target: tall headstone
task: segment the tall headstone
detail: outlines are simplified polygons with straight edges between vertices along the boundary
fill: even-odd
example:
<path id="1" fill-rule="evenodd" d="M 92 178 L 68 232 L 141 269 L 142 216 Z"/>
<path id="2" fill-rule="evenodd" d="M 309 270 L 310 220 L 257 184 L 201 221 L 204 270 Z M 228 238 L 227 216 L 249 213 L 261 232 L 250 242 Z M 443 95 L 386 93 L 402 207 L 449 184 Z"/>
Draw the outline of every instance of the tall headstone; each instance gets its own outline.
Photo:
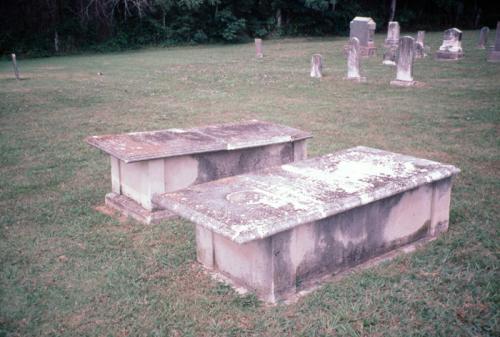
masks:
<path id="1" fill-rule="evenodd" d="M 394 21 L 390 21 L 388 25 L 388 29 L 387 36 L 385 40 L 384 47 L 385 48 L 383 58 L 383 64 L 388 65 L 396 65 L 396 54 L 399 40 L 400 32 L 400 27 L 398 22 Z"/>
<path id="2" fill-rule="evenodd" d="M 413 78 L 413 65 L 415 50 L 415 39 L 409 36 L 405 36 L 400 38 L 398 46 L 397 59 L 397 70 L 396 79 L 390 82 L 391 85 L 398 86 L 414 86 L 416 83 Z"/>
<path id="3" fill-rule="evenodd" d="M 323 64 L 322 55 L 318 54 L 314 54 L 312 55 L 311 64 L 311 69 L 310 76 L 314 78 L 321 78 L 322 76 L 322 72 Z"/>
<path id="4" fill-rule="evenodd" d="M 480 31 L 479 39 L 477 47 L 479 49 L 485 49 L 486 47 L 485 48 L 487 41 L 489 32 L 489 28 L 487 27 L 483 27 Z"/>
<path id="5" fill-rule="evenodd" d="M 495 42 L 493 47 L 490 51 L 488 55 L 488 61 L 491 62 L 500 62 L 500 20 L 497 24 L 495 39 Z"/>
<path id="6" fill-rule="evenodd" d="M 385 45 L 391 45 L 398 44 L 400 35 L 400 26 L 398 22 L 396 21 L 390 21 L 388 25 L 388 29 L 387 36 L 385 40 Z"/>
<path id="7" fill-rule="evenodd" d="M 461 44 L 462 36 L 462 31 L 456 28 L 452 28 L 445 31 L 444 34 L 443 42 L 436 54 L 436 59 L 441 60 L 457 60 L 463 58 L 463 52 Z"/>
<path id="8" fill-rule="evenodd" d="M 11 55 L 13 65 L 14 73 L 16 80 L 20 80 L 19 71 L 17 63 L 16 56 L 13 52 Z"/>
<path id="9" fill-rule="evenodd" d="M 343 79 L 361 82 L 366 81 L 366 78 L 360 76 L 360 43 L 358 38 L 353 37 L 349 39 L 349 43 L 347 47 L 347 69 L 348 67 L 347 76 Z"/>
<path id="10" fill-rule="evenodd" d="M 255 43 L 256 57 L 259 58 L 263 58 L 262 40 L 263 39 L 257 38 L 255 38 Z"/>
<path id="11" fill-rule="evenodd" d="M 376 27 L 376 23 L 371 18 L 367 17 L 355 17 L 350 23 L 350 38 L 356 37 L 359 41 L 360 52 L 361 56 L 372 56 L 376 54 L 376 48 L 374 42 L 374 35 Z M 345 48 L 346 52 L 349 47 L 348 44 Z"/>
<path id="12" fill-rule="evenodd" d="M 417 38 L 415 44 L 415 58 L 423 58 L 427 56 L 428 48 L 425 44 L 425 31 L 418 31 L 417 34 Z"/>

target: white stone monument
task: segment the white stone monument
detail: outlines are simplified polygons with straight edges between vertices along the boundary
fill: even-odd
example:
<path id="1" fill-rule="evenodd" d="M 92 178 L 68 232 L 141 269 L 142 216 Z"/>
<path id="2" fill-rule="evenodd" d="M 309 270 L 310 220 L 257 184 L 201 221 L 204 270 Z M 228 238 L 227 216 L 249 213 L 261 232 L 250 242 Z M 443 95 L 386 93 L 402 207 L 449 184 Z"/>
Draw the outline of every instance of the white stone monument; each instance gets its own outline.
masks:
<path id="1" fill-rule="evenodd" d="M 348 70 L 347 75 L 344 79 L 362 82 L 366 81 L 366 78 L 360 76 L 360 44 L 358 38 L 354 37 L 349 39 L 349 43 L 347 47 L 347 66 Z"/>
<path id="2" fill-rule="evenodd" d="M 487 41 L 489 32 L 489 28 L 487 27 L 483 27 L 480 31 L 479 39 L 477 47 L 479 49 L 485 49 L 486 47 L 485 48 Z"/>
<path id="3" fill-rule="evenodd" d="M 457 60 L 463 58 L 464 55 L 461 44 L 462 36 L 462 31 L 456 28 L 452 28 L 445 31 L 444 34 L 443 42 L 436 54 L 436 60 Z"/>
<path id="4" fill-rule="evenodd" d="M 495 39 L 495 43 L 493 47 L 490 51 L 488 55 L 488 62 L 500 62 L 500 20 L 497 24 Z"/>
<path id="5" fill-rule="evenodd" d="M 397 70 L 396 79 L 390 82 L 391 85 L 396 86 L 412 86 L 417 85 L 413 78 L 413 65 L 415 50 L 415 42 L 413 38 L 409 36 L 405 36 L 400 38 L 398 47 L 397 60 Z"/>
<path id="6" fill-rule="evenodd" d="M 313 54 L 311 60 L 311 69 L 310 76 L 313 78 L 321 78 L 322 76 L 322 72 L 323 64 L 322 55 L 318 54 Z"/>

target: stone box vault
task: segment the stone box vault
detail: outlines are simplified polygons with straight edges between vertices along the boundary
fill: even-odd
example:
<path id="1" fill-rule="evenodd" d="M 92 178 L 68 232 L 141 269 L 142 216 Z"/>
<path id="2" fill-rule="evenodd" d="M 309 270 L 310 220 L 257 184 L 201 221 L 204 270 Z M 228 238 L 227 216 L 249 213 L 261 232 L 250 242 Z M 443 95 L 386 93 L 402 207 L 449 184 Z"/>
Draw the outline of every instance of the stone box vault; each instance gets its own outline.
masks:
<path id="1" fill-rule="evenodd" d="M 216 125 L 190 129 L 175 129 L 88 137 L 85 141 L 110 155 L 111 159 L 111 170 L 112 192 L 106 195 L 106 204 L 135 219 L 146 223 L 155 222 L 172 216 L 171 212 L 156 207 L 150 202 L 153 194 L 175 191 L 192 185 L 252 171 L 268 167 L 305 159 L 307 155 L 306 140 L 311 137 L 309 133 L 286 126 L 254 120 L 244 122 Z"/>
<path id="2" fill-rule="evenodd" d="M 328 274 L 338 273 L 395 249 L 417 241 L 432 238 L 447 230 L 448 223 L 452 177 L 460 171 L 453 166 L 365 147 L 357 147 L 325 156 L 197 185 L 176 192 L 153 196 L 154 202 L 194 222 L 196 226 L 197 260 L 207 268 L 229 277 L 233 282 L 257 293 L 260 298 L 268 302 L 275 302 L 286 299 Z"/>

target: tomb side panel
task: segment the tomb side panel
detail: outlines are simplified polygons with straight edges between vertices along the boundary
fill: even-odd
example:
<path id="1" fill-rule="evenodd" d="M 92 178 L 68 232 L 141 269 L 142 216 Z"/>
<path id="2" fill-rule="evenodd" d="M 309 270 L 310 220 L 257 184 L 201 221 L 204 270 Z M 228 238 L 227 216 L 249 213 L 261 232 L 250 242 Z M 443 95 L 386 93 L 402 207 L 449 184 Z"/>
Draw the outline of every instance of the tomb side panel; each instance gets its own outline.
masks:
<path id="1" fill-rule="evenodd" d="M 120 162 L 121 193 L 135 201 L 148 210 L 152 209 L 150 192 L 149 165 L 148 161 L 139 161 L 141 162 L 128 163 Z"/>
<path id="2" fill-rule="evenodd" d="M 254 171 L 265 168 L 289 163 L 294 161 L 294 147 L 292 143 L 284 143 L 260 147 L 228 151 L 222 151 L 192 156 L 198 161 L 198 175 L 194 183 L 199 184 L 205 182 Z"/>
<path id="3" fill-rule="evenodd" d="M 297 250 L 295 258 L 297 284 L 302 284 L 327 274 L 336 273 L 355 266 L 372 258 L 404 245 L 428 236 L 431 222 L 431 207 L 433 195 L 433 187 L 429 184 L 406 192 L 368 204 L 316 222 L 301 229 L 306 234 L 307 240 L 301 240 L 301 246 Z"/>
<path id="4" fill-rule="evenodd" d="M 430 235 L 435 236 L 443 232 L 447 231 L 449 223 L 449 218 L 451 198 L 452 178 L 448 178 L 433 183 L 433 187 L 432 216 L 431 222 Z"/>
<path id="5" fill-rule="evenodd" d="M 215 269 L 228 277 L 234 282 L 256 292 L 261 297 L 267 301 L 273 302 L 274 298 L 272 290 L 272 247 L 271 238 L 267 238 L 253 241 L 243 244 L 238 244 L 231 240 L 213 232 L 214 265 Z"/>

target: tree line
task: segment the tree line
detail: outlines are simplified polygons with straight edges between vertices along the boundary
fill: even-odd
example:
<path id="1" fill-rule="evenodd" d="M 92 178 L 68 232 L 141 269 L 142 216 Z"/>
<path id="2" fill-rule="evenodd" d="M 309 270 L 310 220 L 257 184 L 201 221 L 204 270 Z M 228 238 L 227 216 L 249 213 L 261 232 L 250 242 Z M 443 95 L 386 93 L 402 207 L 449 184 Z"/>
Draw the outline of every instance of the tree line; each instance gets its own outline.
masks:
<path id="1" fill-rule="evenodd" d="M 120 50 L 148 45 L 165 45 L 244 41 L 257 37 L 288 36 L 315 36 L 347 34 L 350 20 L 355 16 L 371 16 L 377 23 L 377 29 L 384 29 L 391 18 L 399 22 L 404 29 L 442 29 L 456 26 L 462 29 L 478 28 L 483 25 L 495 26 L 500 17 L 500 3 L 493 1 L 466 0 L 317 0 L 24 0 L 0 1 L 0 54 L 15 52 L 27 56 L 42 56 L 91 50 L 96 51 Z"/>

